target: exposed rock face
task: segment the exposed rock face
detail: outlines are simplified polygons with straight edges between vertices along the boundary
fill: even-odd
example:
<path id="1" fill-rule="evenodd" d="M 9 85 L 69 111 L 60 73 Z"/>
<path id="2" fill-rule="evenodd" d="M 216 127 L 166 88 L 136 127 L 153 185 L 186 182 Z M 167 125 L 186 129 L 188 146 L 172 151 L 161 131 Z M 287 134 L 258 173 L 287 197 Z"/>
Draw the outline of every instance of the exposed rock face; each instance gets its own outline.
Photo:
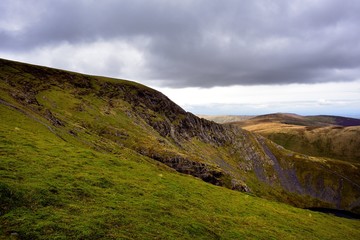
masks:
<path id="1" fill-rule="evenodd" d="M 140 89 L 137 86 L 129 85 L 122 86 L 114 83 L 107 83 L 103 84 L 99 94 L 104 95 L 110 98 L 122 98 L 133 106 L 134 111 L 141 116 L 144 120 L 164 137 L 170 136 L 176 141 L 183 139 L 187 140 L 195 136 L 208 143 L 224 144 L 226 142 L 231 140 L 226 131 L 227 127 L 198 117 L 191 113 L 187 112 L 173 102 L 160 92 L 148 88 Z M 153 113 L 159 114 L 164 118 L 161 120 L 153 120 Z"/>
<path id="2" fill-rule="evenodd" d="M 350 206 L 348 206 L 353 204 L 353 200 L 342 203 L 342 195 L 347 193 L 341 192 L 343 179 L 338 176 L 332 176 L 332 178 L 338 178 L 338 185 L 326 186 L 323 179 L 331 177 L 322 175 L 322 174 L 304 182 L 299 177 L 303 173 L 294 167 L 289 167 L 278 159 L 272 152 L 267 145 L 264 138 L 255 135 L 256 144 L 249 142 L 249 136 L 241 130 L 236 129 L 230 126 L 221 125 L 199 118 L 192 114 L 185 111 L 175 104 L 162 94 L 152 90 L 136 91 L 127 89 L 138 94 L 124 95 L 124 99 L 134 106 L 143 105 L 145 109 L 149 109 L 164 116 L 162 121 L 152 121 L 149 111 L 140 111 L 141 117 L 151 126 L 164 137 L 170 137 L 181 146 L 181 142 L 196 137 L 205 143 L 209 143 L 215 146 L 221 146 L 230 145 L 238 154 L 238 158 L 245 159 L 245 163 L 240 163 L 247 168 L 247 171 L 253 171 L 258 179 L 269 186 L 282 188 L 285 192 L 314 198 L 324 202 L 328 206 L 336 208 L 349 210 Z M 224 186 L 224 182 L 219 180 L 222 176 L 229 175 L 231 180 L 231 188 L 237 190 L 246 192 L 250 191 L 249 187 L 241 181 L 231 172 L 225 172 L 219 167 L 217 171 L 212 170 L 205 164 L 200 164 L 190 160 L 176 157 L 169 159 L 164 159 L 159 156 L 153 158 L 162 162 L 180 172 L 189 174 L 200 178 L 206 181 L 217 185 Z M 310 171 L 313 166 L 309 165 L 305 171 Z M 352 182 L 347 183 L 351 185 L 356 186 Z M 307 204 L 305 202 L 299 205 L 302 206 Z M 360 188 L 354 191 L 360 192 Z"/>
<path id="3" fill-rule="evenodd" d="M 230 189 L 235 190 L 242 192 L 251 192 L 250 188 L 244 183 L 238 180 L 234 179 L 233 178 L 231 182 L 232 188 Z"/>
<path id="4" fill-rule="evenodd" d="M 226 183 L 221 179 L 224 175 L 224 173 L 221 169 L 217 169 L 207 164 L 194 161 L 180 157 L 180 156 L 168 158 L 164 158 L 161 156 L 153 156 L 152 158 L 161 162 L 181 173 L 192 175 L 212 184 L 220 186 L 225 186 Z"/>
<path id="5" fill-rule="evenodd" d="M 46 109 L 45 112 L 45 118 L 49 120 L 53 126 L 64 126 L 64 123 L 60 120 L 54 116 L 50 110 Z"/>

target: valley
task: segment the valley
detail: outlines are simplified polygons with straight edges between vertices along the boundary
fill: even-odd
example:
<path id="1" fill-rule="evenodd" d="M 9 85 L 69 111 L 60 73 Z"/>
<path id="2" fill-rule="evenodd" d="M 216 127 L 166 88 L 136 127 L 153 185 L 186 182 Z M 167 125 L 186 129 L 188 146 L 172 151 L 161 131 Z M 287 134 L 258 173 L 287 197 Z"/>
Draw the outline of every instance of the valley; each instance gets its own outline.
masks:
<path id="1" fill-rule="evenodd" d="M 229 123 L 235 125 L 244 129 L 261 134 L 261 135 L 290 150 L 312 156 L 332 158 L 342 160 L 353 162 L 360 162 L 360 153 L 358 150 L 360 147 L 360 119 L 340 117 L 338 116 L 310 116 L 304 117 L 299 115 L 289 114 L 269 114 L 255 117 L 244 121 L 240 121 Z"/>

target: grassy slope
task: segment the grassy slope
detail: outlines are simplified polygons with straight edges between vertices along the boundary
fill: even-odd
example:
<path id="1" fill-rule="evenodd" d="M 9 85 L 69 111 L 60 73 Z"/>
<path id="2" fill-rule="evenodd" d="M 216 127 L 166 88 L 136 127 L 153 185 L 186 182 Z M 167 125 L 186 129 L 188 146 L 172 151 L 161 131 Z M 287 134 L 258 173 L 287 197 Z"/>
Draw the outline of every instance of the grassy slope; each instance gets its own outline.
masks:
<path id="1" fill-rule="evenodd" d="M 4 62 L 1 73 L 2 99 L 26 111 L 28 115 L 42 118 L 54 132 L 69 142 L 79 142 L 98 151 L 117 153 L 119 147 L 126 147 L 140 154 L 165 163 L 181 172 L 193 175 L 212 183 L 240 190 L 247 189 L 258 196 L 273 200 L 280 201 L 304 208 L 311 207 L 328 207 L 339 208 L 358 212 L 360 179 L 356 171 L 346 165 L 335 164 L 344 175 L 329 175 L 326 169 L 329 162 L 320 164 L 317 159 L 309 161 L 305 156 L 291 157 L 284 151 L 279 151 L 275 159 L 264 150 L 266 144 L 259 144 L 259 140 L 254 134 L 235 128 L 228 128 L 198 118 L 184 111 L 162 94 L 142 85 L 127 81 L 78 74 L 47 68 L 12 62 Z M 313 177 L 300 182 L 301 186 L 292 186 L 303 172 L 313 171 Z M 338 189 L 342 176 L 348 176 L 349 180 L 344 182 L 345 187 Z M 299 161 L 305 163 L 303 167 L 296 169 L 292 167 Z M 280 166 L 275 169 L 275 162 L 279 162 Z M 354 191 L 342 191 L 349 188 Z M 324 187 L 319 182 L 326 182 Z M 325 186 L 328 190 L 323 194 Z M 286 163 L 280 159 L 287 159 Z M 299 192 L 299 187 L 304 189 Z"/>
<path id="2" fill-rule="evenodd" d="M 354 126 L 352 127 L 346 127 L 342 128 L 334 127 L 327 127 L 312 129 L 301 128 L 299 129 L 288 129 L 284 128 L 279 131 L 269 131 L 260 133 L 288 149 L 305 154 L 313 156 L 322 156 L 354 162 L 360 162 L 360 154 L 359 150 L 360 144 L 360 126 Z"/>
<path id="3" fill-rule="evenodd" d="M 240 115 L 196 115 L 201 118 L 202 118 L 222 124 L 225 123 L 241 121 L 244 121 L 254 117 L 255 116 L 248 115 L 244 116 Z"/>
<path id="4" fill-rule="evenodd" d="M 178 239 L 257 238 L 305 238 L 334 239 L 346 235 L 354 239 L 359 235 L 359 221 L 347 220 L 293 208 L 286 205 L 268 201 L 210 185 L 192 177 L 182 175 L 139 153 L 185 156 L 202 161 L 209 159 L 225 168 L 231 169 L 239 163 L 230 157 L 226 147 L 221 148 L 194 138 L 179 148 L 171 139 L 163 137 L 138 116 L 134 116 L 135 112 L 150 111 L 140 104 L 135 109 L 126 102 L 116 98 L 109 99 L 97 95 L 99 81 L 116 82 L 110 79 L 91 78 L 92 87 L 84 88 L 83 76 L 73 74 L 67 75 L 60 71 L 58 76 L 50 74 L 46 81 L 40 79 L 46 71 L 40 74 L 31 67 L 31 74 L 8 68 L 7 75 L 3 75 L 0 84 L 0 95 L 2 99 L 16 107 L 0 104 L 1 123 L 0 154 L 1 233 L 4 239 L 14 232 L 24 239 L 49 238 L 128 238 L 142 239 L 147 238 Z M 130 82 L 122 81 L 127 86 L 137 86 L 131 90 L 136 95 L 136 89 L 148 88 Z M 164 116 L 152 111 L 152 121 L 161 121 Z M 76 88 L 68 84 L 69 79 L 61 79 L 68 78 L 80 86 Z M 60 85 L 50 81 L 54 77 L 59 77 Z M 16 80 L 20 85 L 9 87 L 9 77 L 12 85 Z M 52 115 L 46 114 L 46 109 L 51 109 Z M 345 226 L 338 232 L 338 225 Z M 30 92 L 37 88 L 35 95 Z M 262 186 L 264 194 L 267 186 Z"/>
<path id="5" fill-rule="evenodd" d="M 360 153 L 358 150 L 360 146 L 360 126 L 338 126 L 335 124 L 357 124 L 358 120 L 354 119 L 330 116 L 307 117 L 297 116 L 297 118 L 287 116 L 282 114 L 260 116 L 243 122 L 232 123 L 247 130 L 258 133 L 268 138 L 287 149 L 297 152 L 312 156 L 326 157 L 355 162 L 360 162 Z"/>
<path id="6" fill-rule="evenodd" d="M 268 201 L 205 183 L 195 178 L 177 173 L 126 148 L 119 149 L 117 154 L 102 153 L 85 147 L 80 144 L 66 143 L 39 123 L 21 113 L 0 105 L 1 121 L 1 208 L 1 233 L 4 239 L 12 233 L 17 233 L 24 239 L 106 238 L 111 239 L 142 239 L 146 238 L 159 239 L 237 239 L 241 238 L 276 239 L 282 238 L 293 239 L 342 239 L 345 235 L 349 239 L 356 239 L 360 234 L 360 222 L 294 208 L 287 205 Z"/>
<path id="7" fill-rule="evenodd" d="M 281 123 L 290 125 L 305 126 L 321 127 L 328 126 L 333 126 L 333 125 L 346 127 L 347 126 L 360 126 L 360 119 L 352 118 L 337 116 L 324 115 L 312 116 L 303 116 L 295 114 L 287 113 L 275 113 L 273 114 L 260 115 L 249 119 L 245 119 L 241 120 L 238 124 L 244 126 L 257 124 L 264 123 Z"/>

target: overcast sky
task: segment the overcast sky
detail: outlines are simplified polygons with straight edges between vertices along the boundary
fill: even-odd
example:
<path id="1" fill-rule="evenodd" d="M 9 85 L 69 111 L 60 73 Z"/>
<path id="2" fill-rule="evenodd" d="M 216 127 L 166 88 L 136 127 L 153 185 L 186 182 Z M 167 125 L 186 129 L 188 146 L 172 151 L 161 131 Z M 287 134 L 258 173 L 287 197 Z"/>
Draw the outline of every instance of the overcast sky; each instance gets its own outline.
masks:
<path id="1" fill-rule="evenodd" d="M 101 0 L 0 0 L 0 57 L 91 74 L 108 76 L 133 80 L 158 89 L 184 108 L 195 113 L 214 114 L 261 114 L 275 112 L 289 112 L 303 114 L 334 114 L 360 117 L 360 1 L 354 0 L 192 0 Z"/>

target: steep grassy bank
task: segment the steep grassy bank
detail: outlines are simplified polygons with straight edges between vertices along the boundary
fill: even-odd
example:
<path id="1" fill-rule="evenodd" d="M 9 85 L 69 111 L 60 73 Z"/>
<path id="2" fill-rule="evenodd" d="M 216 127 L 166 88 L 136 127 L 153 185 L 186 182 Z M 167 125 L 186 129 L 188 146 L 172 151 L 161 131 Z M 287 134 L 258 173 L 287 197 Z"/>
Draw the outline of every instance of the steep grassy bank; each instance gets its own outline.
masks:
<path id="1" fill-rule="evenodd" d="M 290 114 L 271 114 L 259 116 L 245 121 L 231 123 L 247 130 L 258 133 L 270 139 L 276 143 L 290 150 L 312 156 L 325 157 L 354 162 L 360 162 L 360 151 L 357 150 L 360 148 L 360 120 L 358 119 L 333 116 L 310 116 L 306 117 Z"/>
<path id="2" fill-rule="evenodd" d="M 232 189 L 301 207 L 329 207 L 357 212 L 360 198 L 358 164 L 339 164 L 335 162 L 296 154 L 285 150 L 249 132 L 233 127 L 219 125 L 199 118 L 183 110 L 162 94 L 145 86 L 128 81 L 83 75 L 54 69 L 1 60 L 0 71 L 1 141 L 1 187 L 3 236 L 17 235 L 23 238 L 44 238 L 48 236 L 63 238 L 82 238 L 139 238 L 174 238 L 229 238 L 246 237 L 261 238 L 268 234 L 273 238 L 296 237 L 305 229 L 300 227 L 297 215 L 306 216 L 309 212 L 295 209 L 285 205 L 266 201 L 226 189 Z M 270 222 L 285 208 L 294 213 L 294 224 L 287 228 L 287 221 L 279 218 L 272 229 Z M 309 230 L 324 238 L 337 237 L 335 231 L 328 233 L 315 229 L 330 223 L 333 217 L 316 220 L 320 223 Z M 351 230 L 357 223 L 350 220 L 348 227 L 352 238 L 359 232 Z M 264 227 L 264 231 L 254 233 L 256 227 Z M 267 214 L 272 208 L 275 212 L 266 218 Z M 340 168 L 332 175 L 330 169 Z M 193 176 L 181 175 L 173 170 Z M 211 186 L 202 181 L 223 187 Z M 249 215 L 251 219 L 239 217 Z M 249 210 L 246 205 L 252 206 Z"/>
<path id="3" fill-rule="evenodd" d="M 0 220 L 2 238 L 6 239 L 10 236 L 21 239 L 244 239 L 344 239 L 356 239 L 360 234 L 360 222 L 295 208 L 284 204 L 268 201 L 224 188 L 211 185 L 190 176 L 180 174 L 167 167 L 124 147 L 116 147 L 114 153 L 102 152 L 87 147 L 81 142 L 64 141 L 42 124 L 20 112 L 0 104 L 0 139 L 1 143 L 0 182 L 1 215 Z"/>
<path id="4" fill-rule="evenodd" d="M 290 153 L 281 148 L 276 148 L 276 157 L 269 148 L 269 143 L 260 139 L 257 135 L 235 127 L 220 125 L 197 117 L 190 113 L 186 112 L 161 93 L 142 85 L 133 82 L 85 75 L 48 68 L 1 60 L 1 95 L 0 104 L 22 113 L 46 127 L 51 132 L 67 142 L 84 146 L 105 153 L 117 153 L 119 148 L 127 148 L 141 155 L 160 162 L 182 173 L 190 174 L 213 184 L 241 191 L 250 192 L 259 196 L 305 208 L 316 207 L 329 207 L 357 212 L 360 196 L 360 178 L 357 173 L 358 165 L 338 165 L 333 162 Z M 329 164 L 333 167 L 340 167 L 341 174 L 331 175 L 327 169 Z M 318 170 L 304 181 L 303 175 L 312 171 Z M 299 162 L 303 164 L 301 168 L 291 169 Z M 328 189 L 324 194 L 324 186 Z"/>

